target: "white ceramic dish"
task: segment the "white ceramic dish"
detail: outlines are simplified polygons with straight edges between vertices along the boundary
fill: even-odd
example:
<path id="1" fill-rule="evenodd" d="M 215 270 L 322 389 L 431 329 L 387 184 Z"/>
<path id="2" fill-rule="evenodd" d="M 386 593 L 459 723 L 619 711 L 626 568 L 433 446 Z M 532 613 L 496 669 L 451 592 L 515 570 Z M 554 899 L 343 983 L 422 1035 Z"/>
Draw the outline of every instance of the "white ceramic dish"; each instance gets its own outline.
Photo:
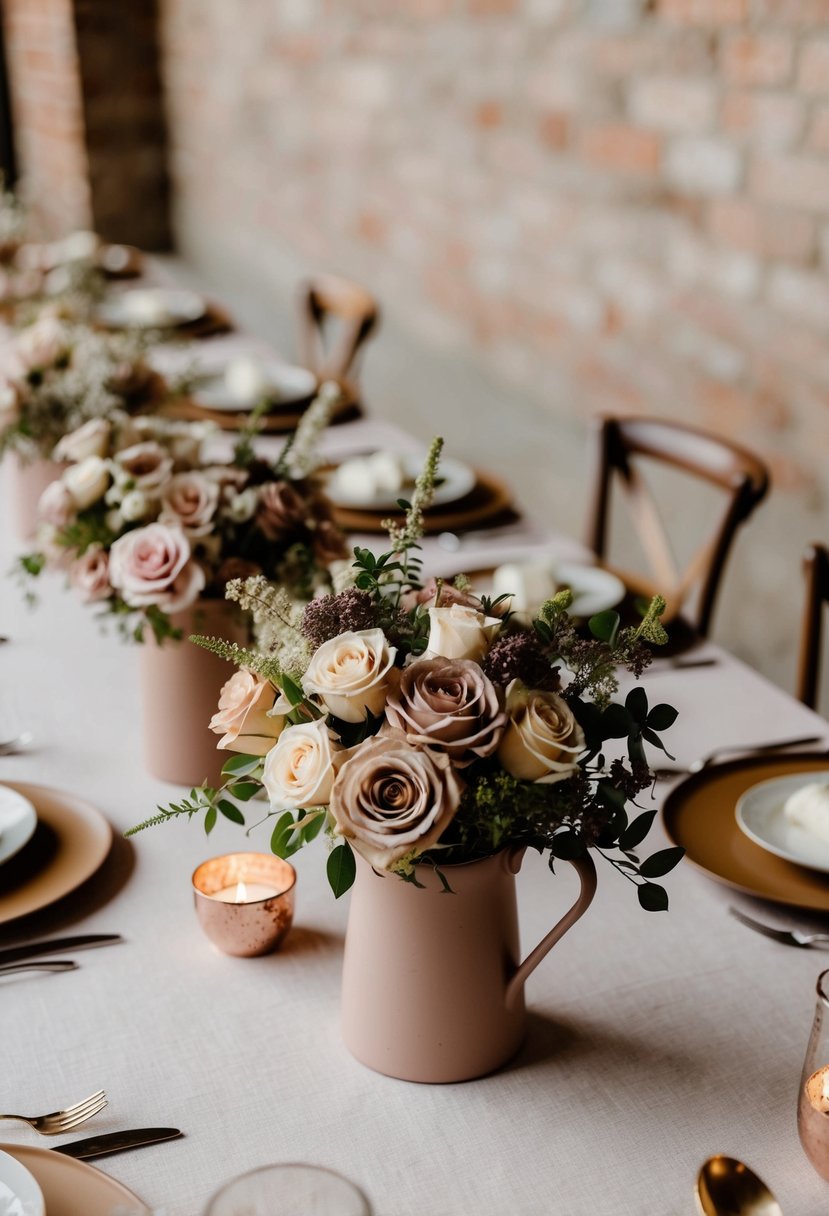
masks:
<path id="1" fill-rule="evenodd" d="M 37 815 L 34 806 L 30 800 L 17 791 L 5 785 L 0 785 L 0 865 L 9 860 L 30 840 L 37 826 Z"/>
<path id="2" fill-rule="evenodd" d="M 791 823 L 784 815 L 784 805 L 789 796 L 804 785 L 815 783 L 829 783 L 829 770 L 793 774 L 761 782 L 748 789 L 737 801 L 735 812 L 738 826 L 752 841 L 769 852 L 788 861 L 829 874 L 829 844 L 810 832 Z"/>
<path id="3" fill-rule="evenodd" d="M 182 289 L 154 288 L 138 288 L 114 294 L 100 304 L 97 311 L 97 317 L 103 324 L 115 328 L 151 328 L 177 326 L 195 321 L 204 316 L 207 307 L 204 298 L 197 293 Z"/>
<path id="4" fill-rule="evenodd" d="M 573 597 L 569 611 L 573 616 L 585 618 L 614 607 L 625 597 L 625 585 L 617 576 L 601 568 L 573 563 L 558 563 L 551 559 L 549 565 L 551 581 L 549 594 L 566 587 L 572 591 Z M 502 587 L 480 586 L 471 573 L 477 594 L 509 593 L 504 579 Z M 527 610 L 521 615 L 532 616 L 541 606 L 540 602 L 536 604 L 529 604 Z M 517 557 L 514 564 L 520 567 L 521 559 Z M 529 564 L 536 566 L 540 565 L 536 560 Z"/>
<path id="5" fill-rule="evenodd" d="M 151 1209 L 132 1192 L 108 1175 L 84 1162 L 43 1148 L 21 1145 L 3 1144 L 0 1148 L 27 1168 L 42 1190 L 48 1216 L 151 1216 Z"/>
<path id="6" fill-rule="evenodd" d="M 0 1216 L 45 1216 L 46 1209 L 44 1195 L 35 1177 L 25 1165 L 7 1152 L 0 1151 Z"/>
<path id="7" fill-rule="evenodd" d="M 307 399 L 313 395 L 317 387 L 317 378 L 309 369 L 294 365 L 272 362 L 263 366 L 263 373 L 268 383 L 263 395 L 250 393 L 234 394 L 223 373 L 217 373 L 197 386 L 193 395 L 197 404 L 213 410 L 229 412 L 245 412 L 257 405 L 262 396 L 266 396 L 270 404 L 279 405 Z"/>
<path id="8" fill-rule="evenodd" d="M 335 505 L 366 510 L 388 510 L 396 508 L 399 499 L 409 499 L 414 489 L 414 483 L 423 466 L 423 456 L 418 454 L 405 454 L 400 457 L 404 478 L 404 485 L 396 491 L 383 491 L 355 489 L 351 484 L 345 485 L 342 472 L 348 465 L 353 469 L 358 461 L 367 459 L 358 457 L 346 462 L 333 472 L 328 480 L 327 493 Z M 449 458 L 441 458 L 439 474 L 441 480 L 432 500 L 435 506 L 456 502 L 470 493 L 476 485 L 477 478 L 474 470 L 463 462 Z"/>

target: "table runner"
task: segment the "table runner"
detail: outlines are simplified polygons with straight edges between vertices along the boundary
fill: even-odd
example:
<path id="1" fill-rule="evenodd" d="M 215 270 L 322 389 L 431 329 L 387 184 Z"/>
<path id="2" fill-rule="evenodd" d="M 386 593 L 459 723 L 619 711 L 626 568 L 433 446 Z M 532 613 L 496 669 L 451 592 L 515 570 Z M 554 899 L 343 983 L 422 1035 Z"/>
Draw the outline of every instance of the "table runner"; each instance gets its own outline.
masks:
<path id="1" fill-rule="evenodd" d="M 255 961 L 216 954 L 198 930 L 188 876 L 199 860 L 244 846 L 239 831 L 222 822 L 207 841 L 199 824 L 179 822 L 118 844 L 115 857 L 81 898 L 0 932 L 0 945 L 52 932 L 121 932 L 124 945 L 80 955 L 76 974 L 5 981 L 0 996 L 0 1098 L 6 1109 L 47 1110 L 105 1086 L 111 1103 L 88 1132 L 161 1124 L 181 1126 L 187 1139 L 103 1160 L 100 1167 L 133 1188 L 163 1216 L 195 1216 L 223 1180 L 275 1160 L 316 1162 L 342 1171 L 366 1191 L 378 1216 L 442 1216 L 455 1213 L 579 1216 L 683 1216 L 693 1210 L 692 1187 L 701 1160 L 718 1151 L 744 1158 L 769 1181 L 788 1216 L 823 1211 L 828 1192 L 799 1149 L 795 1118 L 798 1079 L 811 1022 L 814 982 L 827 956 L 786 949 L 749 932 L 725 914 L 734 896 L 685 864 L 669 876 L 670 913 L 645 914 L 626 880 L 601 865 L 600 892 L 592 909 L 530 978 L 527 993 L 532 1014 L 527 1044 L 513 1063 L 492 1078 L 446 1087 L 417 1086 L 376 1075 L 352 1060 L 338 1037 L 338 990 L 347 901 L 334 902 L 326 884 L 320 843 L 299 854 L 296 926 L 281 953 Z M 37 739 L 29 753 L 0 759 L 0 779 L 40 781 L 85 797 L 105 813 L 119 833 L 176 793 L 142 771 L 136 650 L 100 633 L 93 616 L 53 579 L 42 580 L 40 607 L 28 610 L 9 579 L 3 582 L 0 631 L 13 640 L 0 648 L 0 696 Z M 681 671 L 660 663 L 646 676 L 650 698 L 673 702 L 681 713 L 668 744 L 684 762 L 719 744 L 816 733 L 829 738 L 827 723 L 711 644 L 715 666 Z M 564 865 L 554 880 L 535 856 L 528 858 L 518 884 L 524 948 L 534 944 L 575 894 L 575 878 Z M 333 455 L 401 436 L 371 419 L 337 428 L 325 440 Z M 0 1139 L 31 1143 L 34 1135 L 9 1123 L 0 1127 Z M 524 550 L 513 537 L 508 556 L 537 550 L 539 536 L 528 527 Z M 573 544 L 549 539 L 550 550 L 573 555 Z M 7 571 L 14 553 L 4 537 L 0 561 Z M 259 831 L 250 846 L 267 850 L 267 830 Z M 492 540 L 479 553 L 497 561 Z"/>

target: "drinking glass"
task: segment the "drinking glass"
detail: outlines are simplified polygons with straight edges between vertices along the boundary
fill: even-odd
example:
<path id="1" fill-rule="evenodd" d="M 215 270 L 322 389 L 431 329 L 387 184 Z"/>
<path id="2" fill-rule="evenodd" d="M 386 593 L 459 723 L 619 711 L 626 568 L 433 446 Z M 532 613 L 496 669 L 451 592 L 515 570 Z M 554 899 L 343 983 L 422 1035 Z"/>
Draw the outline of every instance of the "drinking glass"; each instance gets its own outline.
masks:
<path id="1" fill-rule="evenodd" d="M 801 1077 L 798 1106 L 798 1130 L 802 1146 L 813 1167 L 824 1178 L 829 1180 L 829 1016 L 829 970 L 824 970 L 819 977 L 816 986 L 817 999 L 813 1023 Z"/>
<path id="2" fill-rule="evenodd" d="M 343 1176 L 322 1167 L 306 1164 L 290 1163 L 262 1167 L 233 1179 L 222 1187 L 209 1201 L 204 1216 L 371 1216 L 370 1206 L 361 1191 Z"/>

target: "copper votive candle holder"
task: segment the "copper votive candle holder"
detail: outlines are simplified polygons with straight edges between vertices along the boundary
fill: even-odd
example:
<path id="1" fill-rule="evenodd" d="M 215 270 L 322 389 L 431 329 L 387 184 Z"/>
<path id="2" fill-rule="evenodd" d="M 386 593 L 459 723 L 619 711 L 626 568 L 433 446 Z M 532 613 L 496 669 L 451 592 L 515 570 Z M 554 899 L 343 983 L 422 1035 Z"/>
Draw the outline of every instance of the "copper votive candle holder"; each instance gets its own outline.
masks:
<path id="1" fill-rule="evenodd" d="M 291 927 L 294 911 L 296 872 L 288 862 L 273 855 L 257 853 L 232 853 L 207 860 L 197 867 L 192 876 L 195 906 L 200 925 L 208 938 L 222 953 L 242 957 L 261 956 L 275 951 Z"/>

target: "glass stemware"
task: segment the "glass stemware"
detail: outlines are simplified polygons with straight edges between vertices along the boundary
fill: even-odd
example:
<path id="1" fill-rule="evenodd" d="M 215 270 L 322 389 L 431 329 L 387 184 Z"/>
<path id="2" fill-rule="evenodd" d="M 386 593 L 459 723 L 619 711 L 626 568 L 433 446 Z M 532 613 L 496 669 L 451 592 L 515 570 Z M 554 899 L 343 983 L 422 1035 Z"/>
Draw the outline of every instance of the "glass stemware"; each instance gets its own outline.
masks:
<path id="1" fill-rule="evenodd" d="M 322 1167 L 304 1164 L 291 1163 L 266 1166 L 243 1175 L 224 1185 L 209 1201 L 204 1216 L 371 1216 L 370 1206 L 361 1191 L 343 1176 Z"/>

